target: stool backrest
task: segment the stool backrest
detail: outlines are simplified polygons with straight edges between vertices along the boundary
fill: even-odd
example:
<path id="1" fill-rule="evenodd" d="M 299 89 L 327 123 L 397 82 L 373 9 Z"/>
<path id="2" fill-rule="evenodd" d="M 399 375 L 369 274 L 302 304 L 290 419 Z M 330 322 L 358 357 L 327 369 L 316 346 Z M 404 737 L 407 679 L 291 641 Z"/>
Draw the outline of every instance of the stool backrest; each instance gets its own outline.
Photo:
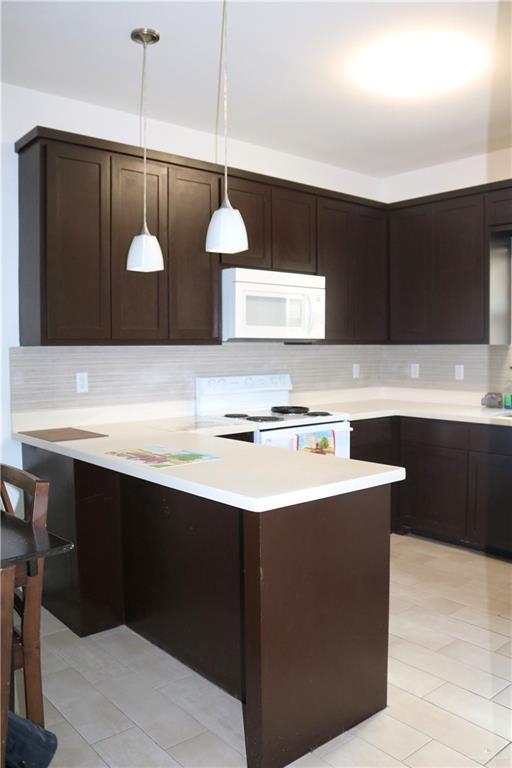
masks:
<path id="1" fill-rule="evenodd" d="M 46 527 L 49 489 L 49 482 L 38 478 L 23 470 L 3 464 L 0 467 L 0 494 L 2 505 L 7 514 L 15 515 L 14 508 L 7 487 L 9 485 L 23 492 L 24 498 L 24 520 L 38 527 Z"/>

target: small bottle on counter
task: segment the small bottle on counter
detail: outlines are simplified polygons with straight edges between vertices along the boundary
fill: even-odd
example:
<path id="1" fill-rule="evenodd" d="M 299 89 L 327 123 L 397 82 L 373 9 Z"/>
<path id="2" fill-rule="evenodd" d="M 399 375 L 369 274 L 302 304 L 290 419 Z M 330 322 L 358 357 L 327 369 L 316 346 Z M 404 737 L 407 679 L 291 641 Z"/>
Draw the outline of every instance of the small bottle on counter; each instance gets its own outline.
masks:
<path id="1" fill-rule="evenodd" d="M 512 410 L 512 365 L 510 368 L 511 374 L 508 379 L 505 385 L 505 390 L 503 394 L 503 405 L 504 409 L 508 410 Z"/>

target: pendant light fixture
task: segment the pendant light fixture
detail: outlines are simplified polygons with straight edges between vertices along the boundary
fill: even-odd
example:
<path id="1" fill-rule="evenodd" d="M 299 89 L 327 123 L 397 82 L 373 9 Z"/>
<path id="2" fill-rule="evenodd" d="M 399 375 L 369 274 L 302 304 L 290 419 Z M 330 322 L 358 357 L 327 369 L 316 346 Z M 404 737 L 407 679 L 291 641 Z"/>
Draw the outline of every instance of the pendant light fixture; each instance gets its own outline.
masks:
<path id="1" fill-rule="evenodd" d="M 206 240 L 206 252 L 229 254 L 236 253 L 248 250 L 248 242 L 247 233 L 243 219 L 239 211 L 233 208 L 230 202 L 228 194 L 228 158 L 227 154 L 228 134 L 228 105 L 227 60 L 227 0 L 223 0 L 221 50 L 223 105 L 224 143 L 224 190 L 223 201 L 219 209 L 214 212 L 208 228 Z"/>
<path id="2" fill-rule="evenodd" d="M 140 141 L 143 145 L 143 216 L 141 233 L 133 238 L 128 254 L 126 267 L 128 271 L 145 272 L 152 272 L 164 270 L 163 256 L 157 237 L 150 234 L 147 224 L 147 125 L 146 102 L 146 55 L 148 46 L 157 43 L 160 37 L 158 32 L 152 29 L 144 28 L 139 28 L 132 31 L 130 39 L 143 46 L 143 54 L 140 107 Z"/>

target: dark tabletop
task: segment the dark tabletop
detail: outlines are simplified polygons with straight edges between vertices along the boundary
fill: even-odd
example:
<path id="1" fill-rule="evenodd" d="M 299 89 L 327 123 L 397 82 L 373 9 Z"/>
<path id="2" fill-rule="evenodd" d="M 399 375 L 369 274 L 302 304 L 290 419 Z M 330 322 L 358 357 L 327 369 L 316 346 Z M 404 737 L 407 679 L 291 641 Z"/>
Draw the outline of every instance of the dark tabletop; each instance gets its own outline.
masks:
<path id="1" fill-rule="evenodd" d="M 44 528 L 36 527 L 2 511 L 0 528 L 1 534 L 1 562 L 0 566 L 2 569 L 15 564 L 32 560 L 42 557 L 46 557 L 60 554 L 72 549 L 74 545 L 68 541 L 50 533 Z"/>

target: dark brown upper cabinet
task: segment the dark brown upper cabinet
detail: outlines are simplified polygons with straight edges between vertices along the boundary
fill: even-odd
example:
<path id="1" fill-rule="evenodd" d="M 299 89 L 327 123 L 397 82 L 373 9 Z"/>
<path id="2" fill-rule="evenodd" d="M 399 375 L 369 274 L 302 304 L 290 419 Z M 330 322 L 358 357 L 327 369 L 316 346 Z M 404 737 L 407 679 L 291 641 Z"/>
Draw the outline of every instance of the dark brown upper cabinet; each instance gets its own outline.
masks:
<path id="1" fill-rule="evenodd" d="M 478 195 L 445 200 L 433 205 L 432 293 L 430 326 L 432 340 L 443 343 L 482 343 L 486 342 L 487 328 L 486 316 L 487 310 L 486 295 L 488 291 L 488 255 L 485 251 L 483 197 Z"/>
<path id="2" fill-rule="evenodd" d="M 94 341 L 109 339 L 111 331 L 110 296 L 110 158 L 107 153 L 88 148 L 58 143 L 49 143 L 46 149 L 46 289 L 44 298 L 46 306 L 46 339 L 50 342 Z"/>
<path id="3" fill-rule="evenodd" d="M 485 194 L 485 210 L 486 222 L 488 226 L 503 226 L 512 228 L 512 187 L 503 189 Z"/>
<path id="4" fill-rule="evenodd" d="M 170 339 L 177 341 L 196 341 L 200 342 L 217 341 L 220 335 L 219 312 L 219 282 L 220 258 L 218 254 L 205 252 L 206 235 L 211 216 L 219 204 L 219 176 L 205 171 L 172 166 L 169 170 L 169 265 Z"/>
<path id="5" fill-rule="evenodd" d="M 287 270 L 305 273 L 313 273 L 317 272 L 316 247 L 316 198 L 312 195 L 289 189 L 272 187 L 272 234 L 273 268 L 277 270 Z"/>
<path id="6" fill-rule="evenodd" d="M 426 340 L 430 335 L 431 300 L 432 294 L 432 230 L 433 222 L 431 205 L 419 205 L 412 208 L 398 210 L 390 212 L 389 225 L 390 270 L 390 333 L 392 342 L 420 342 Z"/>
<path id="7" fill-rule="evenodd" d="M 318 273 L 326 277 L 326 341 L 358 343 L 386 341 L 388 334 L 388 294 L 386 232 L 386 219 L 383 211 L 320 197 L 318 201 Z"/>
<path id="8" fill-rule="evenodd" d="M 164 257 L 165 271 L 149 273 L 127 271 L 126 267 L 128 251 L 133 237 L 140 233 L 142 224 L 143 192 L 143 162 L 139 159 L 126 156 L 113 156 L 112 161 L 112 340 L 164 340 L 169 334 L 167 272 L 167 165 L 151 162 L 147 166 L 147 218 L 149 231 L 158 238 Z"/>
<path id="9" fill-rule="evenodd" d="M 259 268 L 270 268 L 272 263 L 271 230 L 271 189 L 269 185 L 237 178 L 229 178 L 229 195 L 232 206 L 240 211 L 247 230 L 249 250 L 239 253 L 222 255 L 222 265 Z"/>
<path id="10" fill-rule="evenodd" d="M 488 260 L 484 232 L 483 197 L 479 194 L 394 210 L 390 213 L 390 318 L 392 342 L 443 343 L 485 343 L 488 332 L 487 324 Z"/>

